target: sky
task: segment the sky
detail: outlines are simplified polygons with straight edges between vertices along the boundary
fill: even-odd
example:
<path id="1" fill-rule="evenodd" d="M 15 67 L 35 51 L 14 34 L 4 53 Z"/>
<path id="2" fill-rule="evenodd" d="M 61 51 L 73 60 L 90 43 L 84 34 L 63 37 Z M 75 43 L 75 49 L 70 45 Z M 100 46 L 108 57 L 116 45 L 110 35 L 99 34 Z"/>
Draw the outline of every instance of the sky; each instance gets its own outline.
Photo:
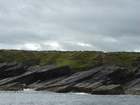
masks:
<path id="1" fill-rule="evenodd" d="M 7 49 L 30 50 L 48 50 L 71 51 L 101 51 L 108 52 L 113 51 L 111 52 L 118 51 L 133 51 L 140 52 L 140 0 L 0 0 L 0 49 Z"/>

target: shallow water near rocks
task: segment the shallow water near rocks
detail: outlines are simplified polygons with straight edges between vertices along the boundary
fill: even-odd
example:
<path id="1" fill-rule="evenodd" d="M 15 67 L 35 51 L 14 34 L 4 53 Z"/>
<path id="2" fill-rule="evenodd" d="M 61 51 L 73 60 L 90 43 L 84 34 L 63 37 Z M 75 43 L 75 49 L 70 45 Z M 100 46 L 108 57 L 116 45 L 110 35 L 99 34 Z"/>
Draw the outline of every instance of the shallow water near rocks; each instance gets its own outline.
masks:
<path id="1" fill-rule="evenodd" d="M 0 105 L 140 105 L 140 96 L 138 95 L 93 95 L 82 93 L 57 93 L 42 91 L 35 91 L 28 89 L 27 90 L 21 91 L 0 91 Z"/>

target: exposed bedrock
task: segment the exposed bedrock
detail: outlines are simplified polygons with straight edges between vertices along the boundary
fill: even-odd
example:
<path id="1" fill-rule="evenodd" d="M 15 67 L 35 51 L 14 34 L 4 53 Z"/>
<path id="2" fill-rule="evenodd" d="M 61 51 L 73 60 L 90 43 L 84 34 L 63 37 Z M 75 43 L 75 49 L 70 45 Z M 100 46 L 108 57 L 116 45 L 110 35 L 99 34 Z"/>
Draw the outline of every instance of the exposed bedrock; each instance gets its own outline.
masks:
<path id="1" fill-rule="evenodd" d="M 81 71 L 75 72 L 68 67 L 69 66 L 55 67 L 55 65 L 51 65 L 41 66 L 22 63 L 10 62 L 12 63 L 1 63 L 0 66 L 0 89 L 3 90 L 19 90 L 25 88 L 33 88 L 37 90 L 43 90 L 57 92 L 84 92 L 94 94 L 140 94 L 140 67 L 130 68 L 121 67 L 113 66 L 103 66 L 96 68 L 91 69 L 89 70 Z"/>

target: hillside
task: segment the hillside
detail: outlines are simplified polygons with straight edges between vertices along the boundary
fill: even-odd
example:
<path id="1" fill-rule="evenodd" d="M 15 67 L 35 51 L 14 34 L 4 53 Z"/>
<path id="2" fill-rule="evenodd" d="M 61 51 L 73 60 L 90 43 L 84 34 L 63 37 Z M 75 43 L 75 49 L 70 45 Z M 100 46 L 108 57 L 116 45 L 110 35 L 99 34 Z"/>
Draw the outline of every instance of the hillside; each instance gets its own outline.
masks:
<path id="1" fill-rule="evenodd" d="M 44 65 L 53 64 L 57 67 L 64 66 L 68 66 L 73 69 L 81 69 L 90 68 L 107 65 L 115 66 L 128 67 L 134 67 L 140 65 L 140 52 L 107 52 L 107 53 L 96 51 L 34 51 L 16 50 L 0 50 L 0 62 L 11 62 L 15 61 L 19 63 L 22 62 L 32 62 L 37 65 L 43 66 Z"/>

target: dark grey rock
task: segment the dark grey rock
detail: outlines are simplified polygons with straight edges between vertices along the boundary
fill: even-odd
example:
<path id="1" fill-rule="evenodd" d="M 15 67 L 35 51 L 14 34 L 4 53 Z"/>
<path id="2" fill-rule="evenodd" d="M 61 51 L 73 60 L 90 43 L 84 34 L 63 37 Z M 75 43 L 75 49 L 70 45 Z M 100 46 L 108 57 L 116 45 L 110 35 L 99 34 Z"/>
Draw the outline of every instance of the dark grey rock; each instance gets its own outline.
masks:
<path id="1" fill-rule="evenodd" d="M 103 66 L 83 71 L 78 70 L 74 72 L 67 66 L 57 67 L 54 66 L 56 65 L 49 65 L 43 66 L 35 65 L 35 62 L 29 63 L 31 62 L 23 63 L 9 62 L 11 63 L 0 63 L 0 89 L 21 89 L 25 87 L 34 88 L 36 88 L 36 90 L 44 90 L 58 92 L 71 92 L 69 91 L 76 92 L 85 92 L 95 94 L 140 94 L 140 67 L 127 68 L 123 67 L 111 66 Z"/>

